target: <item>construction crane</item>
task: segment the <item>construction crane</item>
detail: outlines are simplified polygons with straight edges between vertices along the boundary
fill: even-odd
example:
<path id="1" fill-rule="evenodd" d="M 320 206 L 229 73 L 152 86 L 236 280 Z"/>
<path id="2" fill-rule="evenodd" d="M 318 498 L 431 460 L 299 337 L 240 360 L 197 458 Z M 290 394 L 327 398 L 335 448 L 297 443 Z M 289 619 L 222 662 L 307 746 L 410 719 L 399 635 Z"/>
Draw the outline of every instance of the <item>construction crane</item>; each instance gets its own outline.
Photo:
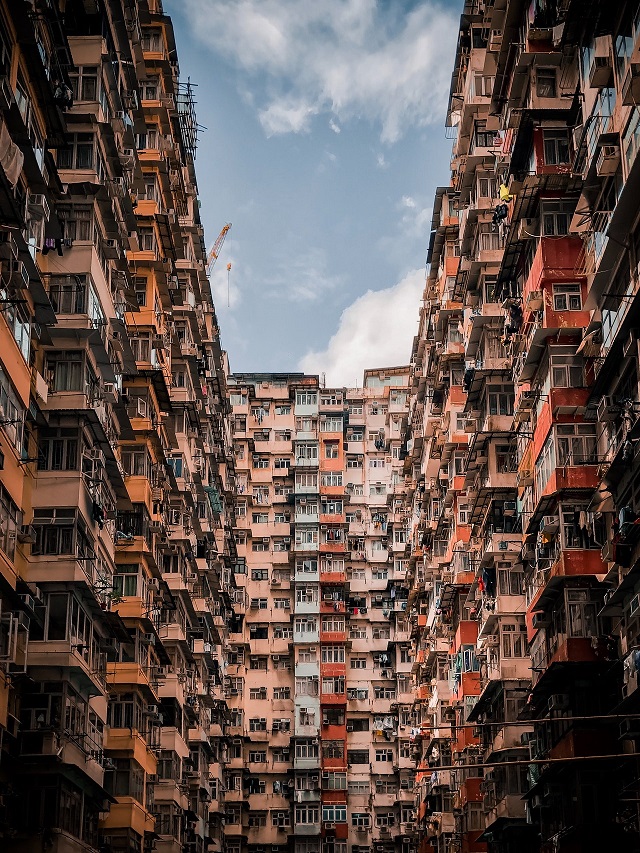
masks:
<path id="1" fill-rule="evenodd" d="M 231 227 L 231 223 L 226 223 L 223 227 L 207 257 L 206 268 L 207 274 L 210 275 L 215 265 L 227 234 Z"/>

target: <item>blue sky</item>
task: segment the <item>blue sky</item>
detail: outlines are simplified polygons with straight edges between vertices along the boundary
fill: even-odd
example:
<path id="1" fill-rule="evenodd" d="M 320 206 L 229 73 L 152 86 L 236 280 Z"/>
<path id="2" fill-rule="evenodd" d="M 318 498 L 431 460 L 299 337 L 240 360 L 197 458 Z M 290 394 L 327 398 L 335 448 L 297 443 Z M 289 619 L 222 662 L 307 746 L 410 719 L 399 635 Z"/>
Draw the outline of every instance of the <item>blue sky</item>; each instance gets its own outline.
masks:
<path id="1" fill-rule="evenodd" d="M 434 188 L 447 180 L 450 148 L 443 125 L 461 3 L 452 0 L 415 2 L 362 0 L 165 0 L 165 9 L 174 19 L 181 75 L 196 84 L 198 121 L 208 129 L 201 134 L 196 165 L 207 244 L 211 245 L 225 222 L 233 223 L 212 280 L 224 345 L 234 371 L 305 371 L 326 374 L 327 385 L 360 385 L 363 368 L 407 363 L 417 325 Z M 228 305 L 226 265 L 232 262 Z"/>

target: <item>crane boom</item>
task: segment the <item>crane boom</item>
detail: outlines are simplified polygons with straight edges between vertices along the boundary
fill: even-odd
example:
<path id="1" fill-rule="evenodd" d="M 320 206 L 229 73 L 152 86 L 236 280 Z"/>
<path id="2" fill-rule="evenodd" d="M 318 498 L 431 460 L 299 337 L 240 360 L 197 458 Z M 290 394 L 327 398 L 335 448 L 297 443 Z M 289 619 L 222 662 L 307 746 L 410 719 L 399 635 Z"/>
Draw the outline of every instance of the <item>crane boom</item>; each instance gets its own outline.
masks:
<path id="1" fill-rule="evenodd" d="M 206 268 L 207 274 L 211 274 L 214 267 L 227 234 L 231 227 L 231 223 L 225 223 L 207 257 Z"/>

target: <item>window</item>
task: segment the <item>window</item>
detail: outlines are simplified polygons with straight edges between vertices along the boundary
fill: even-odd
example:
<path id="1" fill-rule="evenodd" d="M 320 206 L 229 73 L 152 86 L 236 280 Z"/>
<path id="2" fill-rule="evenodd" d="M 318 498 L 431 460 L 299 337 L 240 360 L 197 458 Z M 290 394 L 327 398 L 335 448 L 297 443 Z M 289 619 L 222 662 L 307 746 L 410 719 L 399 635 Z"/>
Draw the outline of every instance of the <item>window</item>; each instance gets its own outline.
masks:
<path id="1" fill-rule="evenodd" d="M 318 743 L 313 740 L 303 739 L 296 741 L 295 750 L 295 755 L 296 759 L 313 758 L 318 758 L 319 752 Z"/>
<path id="2" fill-rule="evenodd" d="M 318 458 L 318 444 L 306 444 L 296 443 L 296 458 L 298 462 L 311 461 L 316 461 Z"/>
<path id="3" fill-rule="evenodd" d="M 538 98 L 557 98 L 556 73 L 556 68 L 538 68 L 536 78 L 536 93 Z"/>
<path id="4" fill-rule="evenodd" d="M 255 828 L 262 827 L 266 827 L 266 814 L 260 813 L 249 813 L 248 818 L 248 827 Z M 251 761 L 251 757 L 249 760 Z"/>
<path id="5" fill-rule="evenodd" d="M 513 415 L 513 410 L 515 397 L 514 392 L 508 390 L 502 386 L 489 385 L 487 397 L 489 415 Z"/>
<path id="6" fill-rule="evenodd" d="M 286 700 L 290 699 L 290 687 L 277 687 L 273 689 L 273 700 Z"/>
<path id="7" fill-rule="evenodd" d="M 585 383 L 584 376 L 584 366 L 582 361 L 574 356 L 552 356 L 550 360 L 551 366 L 551 376 L 552 386 L 558 388 L 579 388 L 584 387 Z"/>
<path id="8" fill-rule="evenodd" d="M 322 679 L 322 694 L 343 694 L 345 691 L 345 679 L 342 675 L 337 677 L 326 677 Z"/>
<path id="9" fill-rule="evenodd" d="M 569 163 L 569 154 L 568 131 L 560 129 L 558 130 L 543 130 L 544 160 L 546 165 L 557 165 Z"/>
<path id="10" fill-rule="evenodd" d="M 254 763 L 267 763 L 267 755 L 266 751 L 262 750 L 250 750 L 248 756 L 248 761 Z"/>
<path id="11" fill-rule="evenodd" d="M 369 750 L 357 750 L 347 750 L 347 760 L 348 764 L 369 764 Z"/>
<path id="12" fill-rule="evenodd" d="M 575 208 L 575 200 L 553 200 L 545 199 L 541 201 L 541 211 L 542 233 L 545 236 L 564 236 L 568 234 L 569 228 L 569 224 Z"/>
<path id="13" fill-rule="evenodd" d="M 330 441 L 332 442 L 326 441 L 328 442 L 324 442 L 325 458 L 328 459 L 339 459 L 339 446 L 338 442 Z"/>
<path id="14" fill-rule="evenodd" d="M 274 609 L 287 609 L 287 610 L 291 608 L 291 602 L 289 598 L 279 598 L 274 598 Z"/>
<path id="15" fill-rule="evenodd" d="M 345 772 L 327 772 L 323 773 L 322 784 L 322 788 L 325 790 L 347 790 L 347 777 Z M 323 820 L 335 820 L 332 818 L 325 818 L 323 813 Z"/>
<path id="16" fill-rule="evenodd" d="M 381 827 L 390 827 L 395 825 L 395 816 L 393 812 L 377 813 L 376 816 L 376 826 Z"/>
<path id="17" fill-rule="evenodd" d="M 60 471 L 79 470 L 79 452 L 80 444 L 79 430 L 75 428 L 41 428 L 40 433 L 40 443 L 38 455 L 38 470 Z M 6 407 L 2 405 L 2 389 L 0 386 L 0 409 L 8 417 Z M 0 374 L 0 382 L 2 379 L 2 374 Z"/>
<path id="18" fill-rule="evenodd" d="M 269 457 L 264 456 L 253 456 L 252 463 L 254 469 L 268 469 L 270 466 L 270 462 Z"/>
<path id="19" fill-rule="evenodd" d="M 341 417 L 328 417 L 323 420 L 322 418 L 320 424 L 321 432 L 325 432 L 342 433 L 343 429 L 343 421 Z"/>
<path id="20" fill-rule="evenodd" d="M 290 815 L 289 811 L 274 811 L 271 813 L 272 817 L 272 825 L 278 827 L 286 827 L 290 826 Z"/>
<path id="21" fill-rule="evenodd" d="M 501 632 L 501 654 L 503 658 L 521 658 L 527 656 L 527 639 L 526 626 L 523 620 L 517 623 L 508 623 L 502 622 L 500 626 Z"/>
<path id="22" fill-rule="evenodd" d="M 486 121 L 482 120 L 483 121 L 476 121 L 474 130 L 473 147 L 478 147 L 489 148 L 493 147 L 495 136 L 494 132 L 486 130 Z"/>
<path id="23" fill-rule="evenodd" d="M 581 284 L 553 284 L 553 310 L 557 312 L 566 311 L 578 311 L 582 310 L 582 305 Z"/>
<path id="24" fill-rule="evenodd" d="M 295 680 L 295 687 L 296 695 L 318 696 L 318 678 L 298 676 Z"/>
<path id="25" fill-rule="evenodd" d="M 347 813 L 346 805 L 331 804 L 323 806 L 322 811 L 322 819 L 324 822 L 335 823 L 339 822 L 344 823 L 346 822 Z M 346 774 L 345 776 L 345 784 L 346 782 Z"/>
<path id="26" fill-rule="evenodd" d="M 140 765 L 132 759 L 126 758 L 113 758 L 114 770 L 109 774 L 105 774 L 105 784 L 109 793 L 114 796 L 131 797 L 142 804 L 144 800 L 144 771 Z"/>
<path id="27" fill-rule="evenodd" d="M 275 405 L 275 415 L 278 416 L 291 415 L 291 405 Z"/>
<path id="28" fill-rule="evenodd" d="M 305 825 L 319 823 L 320 815 L 319 806 L 309 805 L 298 805 L 295 809 L 295 820 L 296 824 Z"/>
<path id="29" fill-rule="evenodd" d="M 330 617 L 323 617 L 322 622 L 322 632 L 345 632 L 345 622 L 344 618 L 328 616 Z"/>
<path id="30" fill-rule="evenodd" d="M 317 405 L 317 393 L 309 391 L 296 391 L 296 406 L 313 406 Z"/>
<path id="31" fill-rule="evenodd" d="M 298 604 L 303 603 L 315 603 L 318 599 L 318 585 L 309 587 L 297 585 L 296 590 L 296 601 Z"/>
<path id="32" fill-rule="evenodd" d="M 22 514 L 2 484 L 0 484 L 0 549 L 8 556 L 10 560 L 14 560 L 17 531 L 22 522 Z"/>
<path id="33" fill-rule="evenodd" d="M 274 461 L 274 468 L 280 470 L 289 469 L 290 465 L 290 459 L 287 457 L 276 457 Z"/>
<path id="34" fill-rule="evenodd" d="M 297 527 L 295 536 L 296 544 L 304 545 L 305 544 L 317 544 L 318 540 L 318 528 L 303 528 Z"/>
<path id="35" fill-rule="evenodd" d="M 364 717 L 362 718 L 351 718 L 348 720 L 348 724 L 354 732 L 363 731 L 370 731 L 370 721 L 368 717 Z"/>
<path id="36" fill-rule="evenodd" d="M 596 424 L 569 424 L 569 425 L 556 425 L 558 464 L 578 466 L 589 464 L 595 464 L 597 460 Z"/>
<path id="37" fill-rule="evenodd" d="M 375 761 L 384 762 L 392 762 L 394 757 L 393 750 L 384 748 L 379 748 L 375 750 Z"/>
<path id="38" fill-rule="evenodd" d="M 63 169 L 93 170 L 96 162 L 94 144 L 94 135 L 91 133 L 77 133 L 68 135 L 68 147 L 58 149 L 57 153 L 58 159 L 58 168 Z"/>
<path id="39" fill-rule="evenodd" d="M 250 670 L 267 670 L 267 656 L 255 656 L 251 655 L 250 658 Z"/>
<path id="40" fill-rule="evenodd" d="M 322 663 L 345 663 L 345 650 L 344 646 L 322 646 Z"/>
<path id="41" fill-rule="evenodd" d="M 267 730 L 266 718 L 251 718 L 249 721 L 249 728 L 250 732 L 259 732 Z"/>
<path id="42" fill-rule="evenodd" d="M 267 691 L 266 687 L 258 687 L 254 688 L 250 688 L 249 693 L 249 698 L 254 700 L 258 700 L 262 701 L 267 699 Z"/>
<path id="43" fill-rule="evenodd" d="M 321 482 L 322 486 L 326 486 L 335 487 L 343 485 L 343 477 L 342 472 L 326 472 L 321 474 Z"/>

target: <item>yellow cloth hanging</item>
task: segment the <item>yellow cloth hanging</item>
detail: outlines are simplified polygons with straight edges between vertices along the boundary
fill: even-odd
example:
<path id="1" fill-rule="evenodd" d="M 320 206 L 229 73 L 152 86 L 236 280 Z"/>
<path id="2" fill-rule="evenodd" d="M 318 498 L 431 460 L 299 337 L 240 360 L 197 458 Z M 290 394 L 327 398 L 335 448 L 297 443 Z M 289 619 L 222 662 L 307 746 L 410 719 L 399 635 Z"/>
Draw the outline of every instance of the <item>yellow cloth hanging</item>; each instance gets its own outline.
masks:
<path id="1" fill-rule="evenodd" d="M 513 197 L 510 193 L 508 188 L 503 182 L 499 189 L 499 193 L 500 201 L 507 202 L 511 201 Z"/>

